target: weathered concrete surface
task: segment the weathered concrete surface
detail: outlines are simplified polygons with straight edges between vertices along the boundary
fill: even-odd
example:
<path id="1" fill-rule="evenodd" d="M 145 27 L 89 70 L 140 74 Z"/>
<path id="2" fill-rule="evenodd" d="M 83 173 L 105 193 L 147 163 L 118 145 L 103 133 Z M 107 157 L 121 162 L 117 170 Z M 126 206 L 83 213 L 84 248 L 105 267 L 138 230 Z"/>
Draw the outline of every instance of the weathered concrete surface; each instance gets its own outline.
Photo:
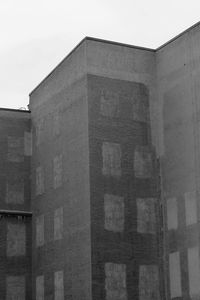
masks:
<path id="1" fill-rule="evenodd" d="M 172 252 L 180 252 L 180 270 L 181 284 L 173 285 L 173 295 L 182 295 L 184 299 L 188 299 L 193 291 L 196 297 L 200 297 L 200 293 L 197 288 L 195 276 L 190 273 L 192 269 L 191 264 L 193 265 L 192 258 L 198 263 L 199 253 L 193 253 L 188 257 L 188 249 L 199 246 L 199 226 L 197 226 L 197 221 L 199 217 L 200 165 L 200 140 L 199 121 L 200 105 L 199 98 L 200 86 L 199 82 L 200 72 L 200 55 L 199 51 L 200 43 L 200 24 L 183 34 L 157 51 L 156 55 L 157 69 L 157 108 L 155 108 L 155 124 L 157 123 L 152 133 L 157 138 L 157 155 L 161 158 L 162 198 L 165 219 L 164 230 L 165 234 L 164 247 L 166 251 L 165 256 L 165 262 L 169 261 Z M 166 286 L 170 286 L 170 272 L 166 263 L 165 276 L 166 274 Z M 176 206 L 170 208 L 169 203 L 169 198 L 176 199 Z M 167 218 L 167 210 L 171 212 L 171 216 Z M 166 291 L 169 299 L 169 288 Z M 167 229 L 172 229 L 167 233 Z"/>

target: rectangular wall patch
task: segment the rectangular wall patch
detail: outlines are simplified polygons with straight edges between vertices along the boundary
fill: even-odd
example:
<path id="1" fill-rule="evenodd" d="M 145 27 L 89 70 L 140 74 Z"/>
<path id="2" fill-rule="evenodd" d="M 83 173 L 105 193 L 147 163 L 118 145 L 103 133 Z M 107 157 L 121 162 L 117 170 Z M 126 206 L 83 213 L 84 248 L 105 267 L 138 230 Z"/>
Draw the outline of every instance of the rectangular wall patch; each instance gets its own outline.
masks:
<path id="1" fill-rule="evenodd" d="M 13 162 L 23 162 L 24 160 L 24 139 L 23 137 L 9 136 L 7 137 L 8 145 L 8 151 L 7 155 L 8 161 Z"/>
<path id="2" fill-rule="evenodd" d="M 57 240 L 62 239 L 63 235 L 63 208 L 61 207 L 57 209 L 56 208 L 54 215 L 54 239 Z"/>
<path id="3" fill-rule="evenodd" d="M 156 232 L 156 199 L 152 198 L 138 198 L 137 201 L 137 231 L 140 233 L 146 233 L 155 234 Z"/>
<path id="4" fill-rule="evenodd" d="M 125 264 L 107 263 L 105 265 L 105 277 L 106 275 L 105 284 L 106 296 L 106 300 L 127 300 L 126 280 L 126 266 Z"/>
<path id="5" fill-rule="evenodd" d="M 24 256 L 26 253 L 26 228 L 24 223 L 9 223 L 8 221 L 7 226 L 7 255 L 8 257 L 15 256 Z"/>
<path id="6" fill-rule="evenodd" d="M 7 276 L 6 281 L 6 300 L 25 300 L 25 277 L 23 276 Z"/>
<path id="7" fill-rule="evenodd" d="M 199 251 L 199 247 L 195 247 L 193 248 L 189 248 L 188 251 L 188 263 L 189 281 L 189 287 L 190 295 L 192 299 L 199 299 L 200 297 L 200 268 Z"/>
<path id="8" fill-rule="evenodd" d="M 44 244 L 44 215 L 41 215 L 36 218 L 36 245 L 37 247 L 45 245 Z"/>
<path id="9" fill-rule="evenodd" d="M 103 171 L 102 169 L 103 175 L 113 176 L 116 177 L 120 177 L 121 175 L 121 149 L 120 144 L 107 142 L 104 142 L 102 146 L 103 167 Z"/>
<path id="10" fill-rule="evenodd" d="M 40 195 L 44 193 L 44 171 L 42 167 L 43 166 L 38 166 L 36 169 L 36 195 Z"/>
<path id="11" fill-rule="evenodd" d="M 136 146 L 135 152 L 134 155 L 134 173 L 136 178 L 143 178 L 141 179 L 149 178 L 152 176 L 153 168 L 152 159 L 152 155 L 149 149 L 149 147 L 143 146 Z"/>
<path id="12" fill-rule="evenodd" d="M 160 300 L 159 283 L 159 275 L 158 266 L 154 265 L 141 265 L 139 268 L 139 300 Z"/>
<path id="13" fill-rule="evenodd" d="M 172 298 L 181 297 L 182 295 L 181 278 L 180 261 L 180 257 L 179 252 L 169 253 L 169 274 L 170 284 L 170 288 L 171 300 Z"/>
<path id="14" fill-rule="evenodd" d="M 54 187 L 55 189 L 61 186 L 62 184 L 62 155 L 58 155 L 57 157 L 56 155 L 53 161 L 54 178 Z"/>
<path id="15" fill-rule="evenodd" d="M 190 225 L 196 223 L 197 223 L 197 209 L 196 196 L 196 192 L 188 192 L 184 194 L 185 202 L 185 207 L 186 221 L 186 225 Z"/>
<path id="16" fill-rule="evenodd" d="M 29 132 L 25 131 L 24 134 L 24 155 L 27 156 L 31 156 L 32 154 L 32 132 Z"/>
<path id="17" fill-rule="evenodd" d="M 167 225 L 169 230 L 172 229 L 177 229 L 178 227 L 178 216 L 177 203 L 177 199 L 175 197 L 167 199 Z"/>
<path id="18" fill-rule="evenodd" d="M 54 273 L 54 282 L 55 296 L 55 300 L 64 300 L 64 290 L 63 275 L 63 271 L 58 271 Z"/>
<path id="19" fill-rule="evenodd" d="M 42 274 L 41 276 L 37 276 L 36 281 L 36 300 L 44 300 L 44 277 Z"/>
<path id="20" fill-rule="evenodd" d="M 124 198 L 116 195 L 106 194 L 104 196 L 104 206 L 105 218 L 104 227 L 107 231 L 108 230 L 116 232 L 122 232 L 124 229 Z"/>

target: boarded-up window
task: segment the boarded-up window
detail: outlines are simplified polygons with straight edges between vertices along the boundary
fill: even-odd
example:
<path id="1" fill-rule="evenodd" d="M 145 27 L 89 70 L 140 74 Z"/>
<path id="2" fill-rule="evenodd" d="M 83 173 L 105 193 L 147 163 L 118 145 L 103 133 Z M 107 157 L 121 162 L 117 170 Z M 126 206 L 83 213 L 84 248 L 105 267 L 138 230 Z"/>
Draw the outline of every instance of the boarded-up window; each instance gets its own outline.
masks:
<path id="1" fill-rule="evenodd" d="M 7 155 L 8 161 L 13 162 L 23 162 L 24 160 L 24 138 L 22 137 L 8 136 L 7 141 L 8 139 L 8 151 Z"/>
<path id="2" fill-rule="evenodd" d="M 32 154 L 32 133 L 30 132 L 25 132 L 24 135 L 24 155 L 27 156 L 31 156 Z"/>
<path id="3" fill-rule="evenodd" d="M 39 275 L 36 279 L 36 300 L 44 300 L 44 277 L 42 274 L 40 277 Z"/>
<path id="4" fill-rule="evenodd" d="M 6 190 L 6 203 L 19 204 L 23 204 L 24 202 L 24 182 L 23 178 L 15 177 L 11 178 L 10 177 L 7 181 Z"/>
<path id="5" fill-rule="evenodd" d="M 144 146 L 137 146 L 135 150 L 134 157 L 134 169 L 135 177 L 138 178 L 150 178 L 152 175 L 153 168 L 152 165 L 152 155 L 148 147 Z"/>
<path id="6" fill-rule="evenodd" d="M 63 235 L 63 208 L 61 207 L 57 209 L 56 208 L 54 215 L 54 239 L 57 240 L 62 239 Z"/>
<path id="7" fill-rule="evenodd" d="M 101 106 L 100 107 L 101 113 L 103 116 L 110 117 L 117 117 L 119 112 L 119 95 L 116 93 L 114 93 L 106 91 L 103 90 L 101 93 L 101 97 L 100 102 Z"/>
<path id="8" fill-rule="evenodd" d="M 138 198 L 137 201 L 137 231 L 141 233 L 149 233 L 153 234 L 156 233 L 156 199 L 151 198 L 147 198 L 143 199 L 142 198 Z"/>
<path id="9" fill-rule="evenodd" d="M 104 142 L 102 147 L 103 163 L 103 170 L 102 170 L 104 175 L 119 177 L 121 174 L 121 149 L 120 144 L 107 142 Z"/>
<path id="10" fill-rule="evenodd" d="M 38 147 L 39 143 L 40 145 L 44 136 L 44 121 L 45 120 L 41 119 L 39 120 L 38 121 L 36 127 L 36 144 Z"/>
<path id="11" fill-rule="evenodd" d="M 167 223 L 169 231 L 171 229 L 177 229 L 178 225 L 178 221 L 177 208 L 177 200 L 174 196 L 174 198 L 171 198 L 167 199 Z"/>
<path id="12" fill-rule="evenodd" d="M 182 293 L 181 283 L 181 279 L 180 262 L 180 257 L 179 252 L 174 252 L 169 255 L 169 268 L 170 286 L 170 290 L 171 298 L 181 297 Z"/>
<path id="13" fill-rule="evenodd" d="M 59 155 L 55 157 L 53 161 L 54 178 L 54 187 L 55 189 L 61 186 L 62 184 L 62 155 Z"/>
<path id="14" fill-rule="evenodd" d="M 189 289 L 190 295 L 192 299 L 200 299 L 200 267 L 199 252 L 199 248 L 197 247 L 193 247 L 195 248 L 189 248 L 188 251 L 188 262 L 189 280 Z"/>
<path id="15" fill-rule="evenodd" d="M 56 136 L 60 135 L 61 127 L 61 113 L 59 111 L 55 111 L 53 115 L 53 135 Z"/>
<path id="16" fill-rule="evenodd" d="M 104 196 L 104 202 L 105 218 L 105 222 L 104 226 L 106 230 L 108 230 L 116 232 L 122 232 L 124 229 L 124 198 L 116 195 L 106 194 Z"/>
<path id="17" fill-rule="evenodd" d="M 185 207 L 186 221 L 186 225 L 190 225 L 196 223 L 197 223 L 197 208 L 196 197 L 196 193 L 194 192 L 187 192 L 189 193 L 185 193 Z"/>
<path id="18" fill-rule="evenodd" d="M 37 247 L 45 245 L 44 244 L 44 215 L 41 215 L 36 218 L 36 245 Z"/>
<path id="19" fill-rule="evenodd" d="M 139 268 L 139 300 L 160 300 L 159 283 L 159 276 L 158 267 L 155 265 L 141 265 Z"/>
<path id="20" fill-rule="evenodd" d="M 63 271 L 58 271 L 54 273 L 54 280 L 55 296 L 55 300 L 64 300 L 64 290 L 63 275 Z"/>
<path id="21" fill-rule="evenodd" d="M 40 195 L 44 193 L 44 171 L 42 167 L 40 166 L 39 165 L 36 169 L 36 195 Z"/>
<path id="22" fill-rule="evenodd" d="M 26 254 L 26 228 L 24 223 L 7 223 L 7 256 L 22 256 Z"/>
<path id="23" fill-rule="evenodd" d="M 126 280 L 126 266 L 125 264 L 107 263 L 105 265 L 105 275 L 106 277 L 105 282 L 106 296 L 106 300 L 127 300 Z"/>
<path id="24" fill-rule="evenodd" d="M 25 300 L 25 277 L 23 276 L 7 276 L 6 281 L 6 300 Z"/>

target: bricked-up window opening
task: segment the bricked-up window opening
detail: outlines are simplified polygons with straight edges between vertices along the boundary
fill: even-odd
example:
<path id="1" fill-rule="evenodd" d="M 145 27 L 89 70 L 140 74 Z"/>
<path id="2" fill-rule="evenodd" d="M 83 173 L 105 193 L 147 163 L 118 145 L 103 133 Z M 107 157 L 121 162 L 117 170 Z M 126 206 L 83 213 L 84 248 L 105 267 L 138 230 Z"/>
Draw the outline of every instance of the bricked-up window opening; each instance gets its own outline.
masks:
<path id="1" fill-rule="evenodd" d="M 61 112 L 56 110 L 53 115 L 53 135 L 55 136 L 59 136 L 61 131 Z"/>
<path id="2" fill-rule="evenodd" d="M 53 299 L 58 300 L 64 300 L 64 284 L 63 275 L 63 271 L 58 271 L 54 273 L 54 286 L 55 298 Z"/>
<path id="3" fill-rule="evenodd" d="M 24 139 L 23 137 L 9 136 L 7 138 L 8 145 L 8 149 L 7 156 L 8 161 L 13 162 L 17 162 L 17 163 L 25 161 L 24 160 Z"/>
<path id="4" fill-rule="evenodd" d="M 44 215 L 41 215 L 36 218 L 36 247 L 39 247 L 44 245 Z"/>
<path id="5" fill-rule="evenodd" d="M 142 300 L 160 300 L 159 283 L 159 275 L 158 266 L 154 265 L 141 265 L 139 268 L 139 299 Z"/>
<path id="6" fill-rule="evenodd" d="M 124 264 L 109 263 L 111 262 L 105 264 L 105 284 L 106 296 L 106 300 L 127 300 L 126 278 L 126 265 Z"/>
<path id="7" fill-rule="evenodd" d="M 143 198 L 139 198 L 135 201 L 137 201 L 137 232 L 142 233 L 146 233 L 155 234 L 156 232 L 156 199 L 151 198 L 147 198 L 141 199 Z"/>
<path id="8" fill-rule="evenodd" d="M 152 154 L 148 146 L 136 146 L 135 152 L 134 155 L 134 169 L 135 177 L 138 178 L 144 179 L 149 178 L 151 178 L 153 170 L 152 158 Z"/>
<path id="9" fill-rule="evenodd" d="M 57 240 L 62 239 L 63 237 L 63 209 L 61 206 L 60 208 L 56 209 L 54 213 L 54 239 Z"/>
<path id="10" fill-rule="evenodd" d="M 38 166 L 36 169 L 36 195 L 40 195 L 44 193 L 44 170 L 42 166 Z"/>
<path id="11" fill-rule="evenodd" d="M 6 300 L 25 300 L 25 276 L 7 276 L 6 281 Z"/>
<path id="12" fill-rule="evenodd" d="M 11 178 L 9 178 L 7 179 L 6 188 L 6 203 L 11 204 L 9 203 L 16 204 L 23 204 L 24 202 L 24 182 L 23 178 L 15 177 Z"/>
<path id="13" fill-rule="evenodd" d="M 62 155 L 59 155 L 55 157 L 53 161 L 53 166 L 54 182 L 54 189 L 55 189 L 61 186 L 62 184 L 62 164 L 63 158 L 62 160 Z"/>
<path id="14" fill-rule="evenodd" d="M 185 202 L 185 207 L 186 221 L 186 225 L 189 225 L 197 223 L 197 205 L 196 196 L 196 192 L 188 192 L 184 194 Z"/>
<path id="15" fill-rule="evenodd" d="M 39 119 L 41 120 L 38 120 L 36 127 L 36 146 L 39 146 L 41 143 L 43 139 L 44 135 L 44 123 L 45 125 L 44 119 Z"/>
<path id="16" fill-rule="evenodd" d="M 180 256 L 179 252 L 169 253 L 169 271 L 170 289 L 171 299 L 174 298 L 181 297 L 182 295 L 181 277 L 180 260 Z"/>
<path id="17" fill-rule="evenodd" d="M 37 276 L 36 279 L 36 300 L 44 300 L 44 277 L 42 274 L 41 276 Z"/>
<path id="18" fill-rule="evenodd" d="M 138 94 L 136 98 L 135 96 L 133 99 L 133 119 L 134 121 L 143 122 L 148 122 L 149 120 L 149 109 L 147 96 L 146 94 L 146 98 L 144 95 L 140 95 L 138 98 Z"/>
<path id="19" fill-rule="evenodd" d="M 26 253 L 26 225 L 23 223 L 12 223 L 8 221 L 7 226 L 7 255 L 8 257 L 19 256 L 24 256 Z"/>
<path id="20" fill-rule="evenodd" d="M 177 204 L 177 200 L 174 196 L 173 198 L 168 198 L 166 202 L 167 202 L 167 222 L 168 230 L 175 229 L 179 228 L 178 227 L 178 215 Z"/>
<path id="21" fill-rule="evenodd" d="M 113 92 L 113 93 L 109 91 L 110 92 L 103 90 L 101 91 L 100 102 L 100 110 L 102 115 L 108 117 L 118 117 L 119 111 L 119 96 L 118 94 Z"/>
<path id="22" fill-rule="evenodd" d="M 188 264 L 189 282 L 189 293 L 191 297 L 191 299 L 200 299 L 200 266 L 199 251 L 199 247 L 188 248 Z"/>
<path id="23" fill-rule="evenodd" d="M 120 144 L 116 143 L 104 142 L 102 146 L 103 165 L 103 171 L 102 169 L 103 175 L 104 175 L 116 177 L 120 177 L 121 175 L 121 149 Z"/>
<path id="24" fill-rule="evenodd" d="M 104 228 L 107 230 L 115 232 L 122 232 L 124 229 L 124 198 L 116 195 L 106 194 L 104 196 L 104 205 L 105 217 Z"/>

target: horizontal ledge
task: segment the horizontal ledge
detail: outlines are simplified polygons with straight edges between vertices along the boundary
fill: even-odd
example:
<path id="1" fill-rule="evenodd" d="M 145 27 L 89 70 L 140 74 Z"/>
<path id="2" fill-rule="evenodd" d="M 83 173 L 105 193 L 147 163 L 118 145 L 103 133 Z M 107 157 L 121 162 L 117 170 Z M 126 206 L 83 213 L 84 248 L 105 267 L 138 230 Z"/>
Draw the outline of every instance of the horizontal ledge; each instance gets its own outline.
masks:
<path id="1" fill-rule="evenodd" d="M 0 209 L 0 215 L 9 215 L 22 216 L 26 216 L 30 217 L 32 216 L 32 212 L 28 211 L 11 210 L 4 210 Z"/>

